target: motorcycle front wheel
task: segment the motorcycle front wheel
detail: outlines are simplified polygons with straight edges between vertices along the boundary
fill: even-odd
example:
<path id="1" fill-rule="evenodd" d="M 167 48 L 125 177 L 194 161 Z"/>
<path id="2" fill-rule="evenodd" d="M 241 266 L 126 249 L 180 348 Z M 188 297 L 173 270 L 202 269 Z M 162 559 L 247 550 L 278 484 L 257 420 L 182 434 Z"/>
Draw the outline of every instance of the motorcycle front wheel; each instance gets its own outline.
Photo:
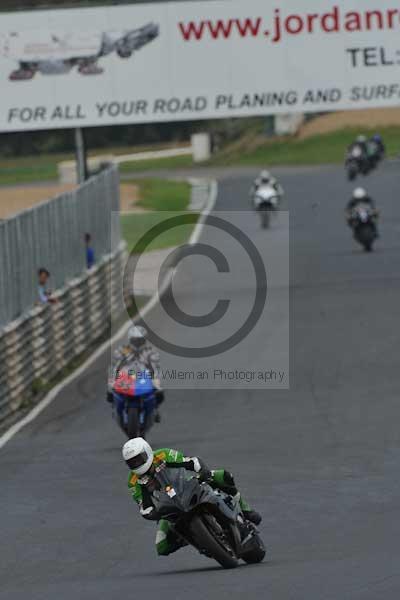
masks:
<path id="1" fill-rule="evenodd" d="M 367 242 L 365 243 L 364 244 L 364 248 L 365 252 L 372 252 L 373 248 L 372 242 Z"/>
<path id="2" fill-rule="evenodd" d="M 364 248 L 365 252 L 372 252 L 373 248 L 373 244 L 376 236 L 374 231 L 371 226 L 365 226 L 357 232 L 357 239 Z"/>
<path id="3" fill-rule="evenodd" d="M 190 524 L 190 529 L 193 537 L 199 550 L 203 551 L 206 555 L 216 560 L 223 568 L 228 569 L 236 568 L 239 561 L 226 538 L 222 529 L 214 517 L 210 515 L 199 515 L 194 516 Z"/>
<path id="4" fill-rule="evenodd" d="M 126 432 L 129 439 L 137 437 L 140 435 L 140 429 L 139 410 L 137 407 L 129 406 L 127 412 L 127 419 Z"/>
<path id="5" fill-rule="evenodd" d="M 263 209 L 260 211 L 261 221 L 261 225 L 263 229 L 265 229 L 269 227 L 270 221 L 270 211 L 265 209 Z"/>
<path id="6" fill-rule="evenodd" d="M 266 550 L 264 544 L 258 534 L 254 534 L 253 538 L 251 540 L 249 549 L 242 554 L 241 557 L 247 564 L 256 564 L 262 562 L 266 554 Z"/>

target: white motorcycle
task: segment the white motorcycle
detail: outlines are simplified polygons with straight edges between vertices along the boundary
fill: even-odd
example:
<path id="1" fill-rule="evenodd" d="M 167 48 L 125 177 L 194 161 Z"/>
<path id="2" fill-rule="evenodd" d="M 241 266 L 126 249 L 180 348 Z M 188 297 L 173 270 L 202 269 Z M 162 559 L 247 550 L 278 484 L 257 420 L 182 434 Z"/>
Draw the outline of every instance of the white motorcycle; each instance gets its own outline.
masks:
<path id="1" fill-rule="evenodd" d="M 278 209 L 281 198 L 283 194 L 283 190 L 279 184 L 274 185 L 266 184 L 267 185 L 262 185 L 253 193 L 253 204 L 255 209 L 260 215 L 262 228 L 265 229 L 269 227 L 272 214 Z"/>

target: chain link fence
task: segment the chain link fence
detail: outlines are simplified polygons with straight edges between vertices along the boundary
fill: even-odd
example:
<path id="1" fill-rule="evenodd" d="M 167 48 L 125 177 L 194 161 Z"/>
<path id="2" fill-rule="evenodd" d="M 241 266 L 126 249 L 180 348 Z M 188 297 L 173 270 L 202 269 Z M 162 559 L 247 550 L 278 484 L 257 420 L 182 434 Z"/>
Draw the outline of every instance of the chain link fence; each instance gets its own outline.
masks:
<path id="1" fill-rule="evenodd" d="M 120 242 L 120 230 L 111 232 L 111 227 L 119 228 L 117 221 L 111 218 L 112 212 L 119 212 L 119 175 L 116 167 L 110 167 L 75 190 L 20 213 L 14 217 L 0 222 L 0 327 L 16 318 L 38 301 L 38 291 L 37 270 L 42 267 L 47 269 L 51 274 L 51 289 L 60 288 L 70 279 L 82 273 L 86 268 L 86 258 L 84 238 L 85 233 L 90 233 L 97 261 L 103 256 L 115 251 Z"/>

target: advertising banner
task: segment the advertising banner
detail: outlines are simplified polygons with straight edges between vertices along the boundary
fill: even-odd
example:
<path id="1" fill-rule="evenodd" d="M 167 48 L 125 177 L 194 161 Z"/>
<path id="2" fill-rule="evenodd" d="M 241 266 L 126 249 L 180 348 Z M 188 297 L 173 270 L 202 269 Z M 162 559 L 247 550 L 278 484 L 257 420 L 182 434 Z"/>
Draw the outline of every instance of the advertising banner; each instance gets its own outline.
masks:
<path id="1" fill-rule="evenodd" d="M 1 14 L 0 26 L 0 130 L 4 131 L 234 117 L 271 114 L 396 106 L 400 104 L 400 5 L 392 0 L 282 0 L 276 2 L 261 0 L 216 0 L 212 1 L 130 5 L 79 9 L 52 10 Z"/>

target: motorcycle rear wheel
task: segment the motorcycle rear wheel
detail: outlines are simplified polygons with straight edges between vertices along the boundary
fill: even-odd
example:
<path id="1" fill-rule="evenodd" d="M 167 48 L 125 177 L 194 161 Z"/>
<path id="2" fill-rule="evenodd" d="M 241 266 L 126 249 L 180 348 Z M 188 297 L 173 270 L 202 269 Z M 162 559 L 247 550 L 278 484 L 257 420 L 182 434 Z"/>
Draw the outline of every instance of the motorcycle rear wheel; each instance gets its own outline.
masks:
<path id="1" fill-rule="evenodd" d="M 236 568 L 238 565 L 238 559 L 234 554 L 231 548 L 227 548 L 220 539 L 217 538 L 217 532 L 212 531 L 211 521 L 212 517 L 210 515 L 210 522 L 206 521 L 205 515 L 195 515 L 190 524 L 190 528 L 197 547 L 205 552 L 209 556 L 216 560 L 223 568 L 228 569 Z"/>

